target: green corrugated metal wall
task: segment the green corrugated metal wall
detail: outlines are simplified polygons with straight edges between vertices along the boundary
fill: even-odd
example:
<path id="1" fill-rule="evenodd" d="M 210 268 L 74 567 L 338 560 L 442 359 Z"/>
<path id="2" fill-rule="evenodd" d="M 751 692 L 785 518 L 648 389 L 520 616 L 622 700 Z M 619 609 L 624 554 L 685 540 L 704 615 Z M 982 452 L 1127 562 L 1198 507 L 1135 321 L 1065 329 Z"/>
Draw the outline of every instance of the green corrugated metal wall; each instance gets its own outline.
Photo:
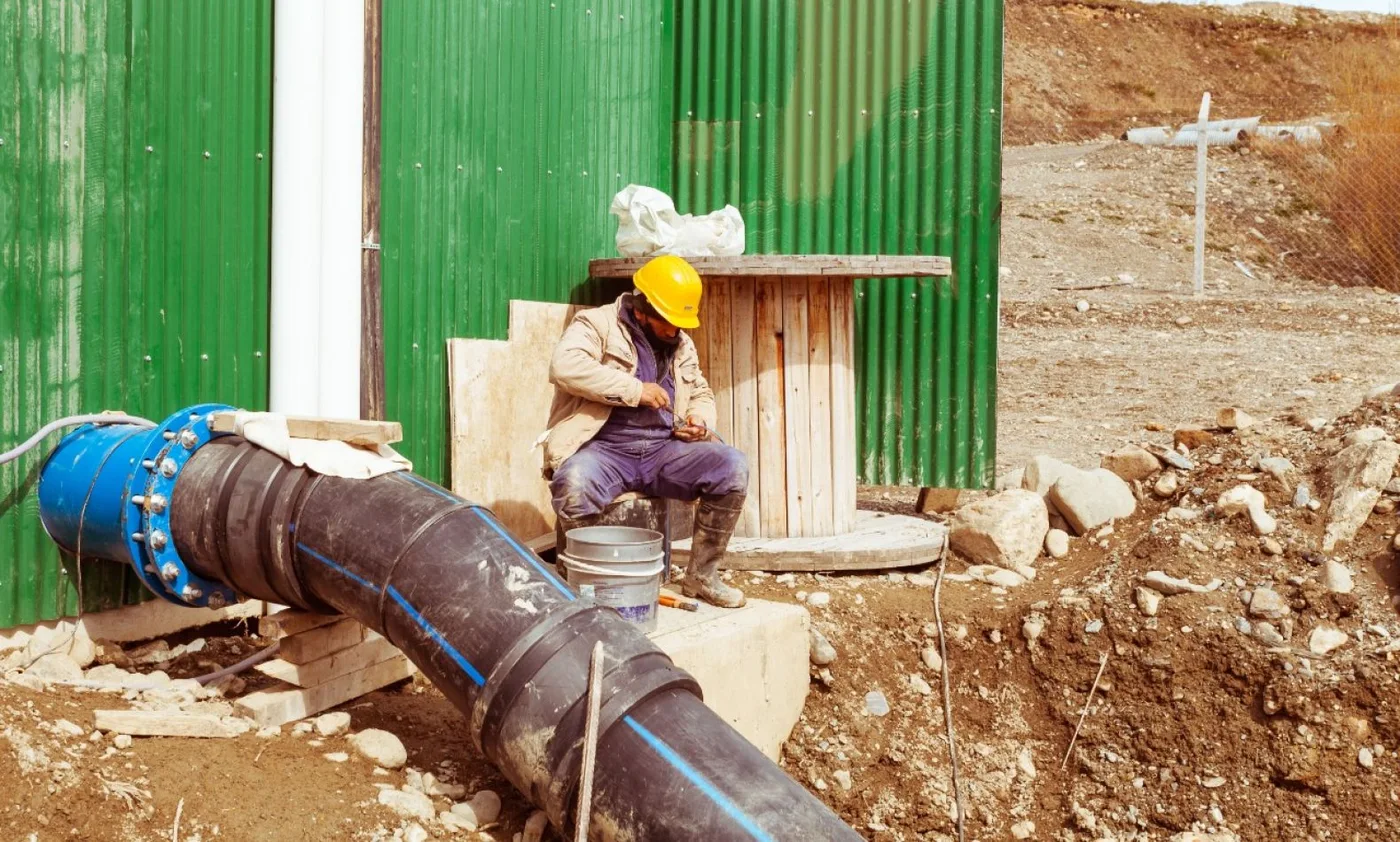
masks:
<path id="1" fill-rule="evenodd" d="M 9 0 L 0 3 L 0 369 L 0 450 L 7 449 L 52 418 L 75 412 L 117 408 L 160 416 L 192 402 L 218 400 L 256 408 L 266 403 L 270 186 L 271 0 L 87 0 Z M 73 567 L 62 564 L 38 520 L 33 490 L 46 448 L 0 470 L 0 628 L 73 614 L 79 608 Z M 84 607 L 94 611 L 143 594 L 116 564 L 84 564 Z"/>
<path id="2" fill-rule="evenodd" d="M 407 438 L 402 448 L 423 475 L 444 481 L 448 472 L 446 339 L 454 337 L 505 338 L 509 299 L 596 301 L 599 291 L 587 286 L 587 260 L 614 254 L 615 221 L 607 211 L 613 195 L 627 183 L 669 183 L 670 59 L 671 37 L 668 5 L 650 0 L 503 0 L 467 3 L 451 0 L 385 3 L 383 23 L 383 182 L 382 259 L 388 416 L 403 422 Z M 522 388 L 548 388 L 547 384 L 522 384 Z"/>
<path id="3" fill-rule="evenodd" d="M 973 487 L 993 482 L 1001 139 L 1002 3 L 998 0 L 677 0 L 674 194 L 680 210 L 706 212 L 730 202 L 740 208 L 746 222 L 749 253 L 864 253 L 949 255 L 955 260 L 953 278 L 861 282 L 857 289 L 858 410 L 860 477 L 865 483 Z"/>

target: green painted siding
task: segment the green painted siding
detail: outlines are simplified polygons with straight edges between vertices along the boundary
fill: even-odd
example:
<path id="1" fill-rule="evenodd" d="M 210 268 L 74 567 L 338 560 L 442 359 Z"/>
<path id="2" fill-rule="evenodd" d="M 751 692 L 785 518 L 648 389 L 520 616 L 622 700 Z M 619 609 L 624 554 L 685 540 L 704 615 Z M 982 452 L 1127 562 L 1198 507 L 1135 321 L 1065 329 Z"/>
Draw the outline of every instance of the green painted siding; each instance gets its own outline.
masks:
<path id="1" fill-rule="evenodd" d="M 385 2 L 383 25 L 383 283 L 388 417 L 404 422 L 404 451 L 423 475 L 445 482 L 448 472 L 446 339 L 454 337 L 505 338 L 509 299 L 596 301 L 603 292 L 587 283 L 587 260 L 614 254 L 615 219 L 607 212 L 614 193 L 630 182 L 661 186 L 670 182 L 671 34 L 668 5 L 650 0 L 492 0 L 488 2 Z M 543 425 L 545 419 L 521 419 L 521 423 Z M 550 388 L 541 382 L 520 388 Z"/>
<path id="2" fill-rule="evenodd" d="M 748 253 L 864 253 L 949 255 L 955 261 L 953 278 L 869 281 L 857 285 L 857 390 L 860 479 L 866 483 L 974 487 L 993 483 L 1001 151 L 1002 2 L 977 0 L 676 0 L 674 190 L 679 210 L 705 212 L 729 203 L 739 207 L 747 223 Z"/>
<path id="3" fill-rule="evenodd" d="M 9 0 L 0 4 L 0 361 L 0 450 L 8 449 L 47 421 L 62 415 L 115 408 L 157 418 L 196 401 L 220 401 L 261 408 L 267 396 L 268 257 L 270 182 L 271 0 L 87 0 Z M 0 629 L 77 612 L 76 566 L 61 561 L 38 521 L 34 489 L 46 447 L 0 470 Z M 139 585 L 116 564 L 83 564 L 84 608 L 93 611 L 143 597 Z"/>

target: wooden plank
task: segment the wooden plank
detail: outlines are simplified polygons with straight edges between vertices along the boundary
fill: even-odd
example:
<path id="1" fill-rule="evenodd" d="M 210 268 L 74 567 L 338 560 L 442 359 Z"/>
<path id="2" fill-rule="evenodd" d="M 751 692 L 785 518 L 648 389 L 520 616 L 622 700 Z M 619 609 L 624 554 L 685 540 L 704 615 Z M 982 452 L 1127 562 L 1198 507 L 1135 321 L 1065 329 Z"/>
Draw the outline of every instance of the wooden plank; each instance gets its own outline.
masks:
<path id="1" fill-rule="evenodd" d="M 731 542 L 724 564 L 725 569 L 777 572 L 843 572 L 893 569 L 926 565 L 938 559 L 946 539 L 947 528 L 935 522 L 907 516 L 863 511 L 858 514 L 853 531 L 843 535 L 825 538 L 736 539 Z M 688 560 L 690 541 L 682 541 L 672 545 L 673 562 L 684 565 Z"/>
<path id="2" fill-rule="evenodd" d="M 365 638 L 366 629 L 358 621 L 347 618 L 331 624 L 293 635 L 282 640 L 278 654 L 281 659 L 296 664 L 305 664 L 362 642 Z"/>
<path id="3" fill-rule="evenodd" d="M 733 338 L 730 330 L 731 320 L 731 281 L 727 278 L 716 278 L 706 283 L 706 320 L 710 326 L 708 332 L 708 361 L 702 369 L 714 393 L 717 413 L 716 432 L 724 442 L 732 443 L 734 426 L 733 413 Z"/>
<path id="4" fill-rule="evenodd" d="M 693 258 L 687 259 L 701 275 L 767 277 L 819 276 L 832 278 L 877 277 L 923 277 L 952 275 L 951 259 L 945 256 L 899 255 L 744 255 L 731 257 Z M 592 278 L 629 278 L 651 258 L 607 258 L 590 261 L 589 270 Z"/>
<path id="5" fill-rule="evenodd" d="M 832 471 L 833 475 L 832 502 L 835 534 L 844 534 L 854 529 L 857 501 L 857 462 L 854 339 L 854 289 L 851 283 L 832 285 L 830 289 L 830 352 Z"/>
<path id="6" fill-rule="evenodd" d="M 451 445 L 451 488 L 456 494 L 490 508 L 507 529 L 520 536 L 542 535 L 553 531 L 555 522 L 548 485 L 540 476 L 542 454 L 536 443 L 547 426 L 553 391 L 548 381 L 550 360 L 559 338 L 580 307 L 542 302 L 511 301 L 509 341 L 448 339 L 449 383 L 449 422 Z"/>
<path id="7" fill-rule="evenodd" d="M 305 688 L 318 685 L 401 654 L 388 640 L 372 632 L 367 639 L 360 643 L 308 662 L 299 664 L 279 658 L 266 662 L 255 667 L 261 673 L 286 683 Z"/>
<path id="8" fill-rule="evenodd" d="M 700 325 L 696 328 L 684 331 L 690 337 L 695 346 L 699 365 L 702 373 L 709 374 L 709 320 L 707 316 L 707 307 L 709 303 L 710 284 L 706 283 L 705 293 L 702 297 Z"/>
<path id="9" fill-rule="evenodd" d="M 314 613 L 295 610 L 287 610 L 259 617 L 258 632 L 260 636 L 273 640 L 278 640 L 338 622 L 343 619 L 343 615 Z"/>
<path id="10" fill-rule="evenodd" d="M 749 493 L 736 534 L 742 536 L 758 536 L 760 532 L 759 506 L 760 472 L 758 385 L 756 356 L 755 281 L 744 278 L 731 280 L 730 295 L 731 313 L 732 395 L 733 429 L 729 443 L 747 455 L 750 475 Z"/>
<path id="11" fill-rule="evenodd" d="M 406 657 L 398 656 L 306 689 L 288 687 L 253 693 L 235 700 L 235 706 L 263 727 L 280 725 L 314 715 L 373 691 L 410 677 L 416 672 L 416 668 Z"/>
<path id="12" fill-rule="evenodd" d="M 290 437 L 323 441 L 342 441 L 356 445 L 370 447 L 392 444 L 403 440 L 402 427 L 400 422 L 294 416 L 285 416 Z M 234 433 L 236 428 L 236 414 L 229 412 L 212 413 L 209 422 L 211 432 Z"/>
<path id="13" fill-rule="evenodd" d="M 783 311 L 782 288 L 780 283 L 755 281 L 755 324 L 759 471 L 758 486 L 760 526 L 759 534 L 764 537 L 779 537 L 788 535 L 787 512 L 785 425 L 783 372 Z"/>
<path id="14" fill-rule="evenodd" d="M 244 719 L 204 713 L 197 713 L 167 710 L 94 710 L 94 726 L 97 730 L 133 736 L 159 736 L 201 738 L 234 738 L 251 730 L 249 723 Z"/>
<path id="15" fill-rule="evenodd" d="M 382 190 L 382 0 L 364 0 L 364 71 L 362 137 L 362 229 L 367 243 L 379 244 Z M 360 417 L 368 419 L 383 419 L 386 413 L 386 381 L 384 346 L 381 248 L 361 248 L 361 330 Z"/>
<path id="16" fill-rule="evenodd" d="M 833 463 L 830 345 L 830 289 L 828 284 L 816 280 L 808 282 L 806 298 L 808 313 L 808 378 L 810 435 L 808 439 L 811 463 L 810 491 L 812 516 L 807 526 L 807 534 L 815 536 L 830 536 L 835 534 Z"/>
<path id="17" fill-rule="evenodd" d="M 783 295 L 783 349 L 784 410 L 786 449 L 787 536 L 793 537 L 810 536 L 814 518 L 812 502 L 812 451 L 815 443 L 811 442 L 807 280 L 785 280 L 782 285 Z"/>

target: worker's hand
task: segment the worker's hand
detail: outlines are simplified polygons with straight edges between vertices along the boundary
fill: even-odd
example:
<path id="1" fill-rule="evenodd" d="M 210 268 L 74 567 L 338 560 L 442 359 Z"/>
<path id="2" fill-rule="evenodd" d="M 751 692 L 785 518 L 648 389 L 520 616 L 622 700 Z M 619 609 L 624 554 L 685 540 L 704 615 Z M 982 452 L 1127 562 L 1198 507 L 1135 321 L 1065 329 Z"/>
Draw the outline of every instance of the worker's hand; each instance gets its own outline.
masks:
<path id="1" fill-rule="evenodd" d="M 676 427 L 673 433 L 676 438 L 686 442 L 697 442 L 708 441 L 712 439 L 712 434 L 705 425 L 703 419 L 692 415 L 687 420 L 685 425 Z"/>
<path id="2" fill-rule="evenodd" d="M 670 405 L 670 397 L 662 387 L 655 383 L 644 383 L 639 403 L 640 406 L 653 409 L 667 409 Z"/>

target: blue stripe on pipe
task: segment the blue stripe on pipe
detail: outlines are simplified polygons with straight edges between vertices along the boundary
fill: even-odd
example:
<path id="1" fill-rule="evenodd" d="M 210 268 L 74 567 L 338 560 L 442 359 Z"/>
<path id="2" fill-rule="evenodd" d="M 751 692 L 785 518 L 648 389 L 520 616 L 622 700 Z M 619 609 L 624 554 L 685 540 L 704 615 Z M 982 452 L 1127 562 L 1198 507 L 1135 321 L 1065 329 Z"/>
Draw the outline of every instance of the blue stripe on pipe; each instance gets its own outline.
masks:
<path id="1" fill-rule="evenodd" d="M 317 560 L 348 577 L 362 586 L 376 593 L 380 591 L 379 587 L 312 549 L 303 543 L 298 542 L 297 547 Z"/>
<path id="2" fill-rule="evenodd" d="M 474 506 L 471 510 L 510 544 L 520 556 L 548 581 L 555 589 L 569 601 L 577 599 L 573 593 L 541 564 L 536 554 L 520 544 L 517 539 L 506 531 L 491 517 L 484 513 L 482 509 Z M 454 495 L 449 493 L 436 486 L 421 479 L 406 471 L 396 473 L 396 475 L 437 495 L 456 502 L 467 502 Z"/>
<path id="3" fill-rule="evenodd" d="M 405 599 L 395 587 L 390 586 L 387 592 L 420 627 L 441 647 L 474 682 L 479 687 L 485 684 L 485 677 L 456 649 Z"/>
<path id="4" fill-rule="evenodd" d="M 630 716 L 624 716 L 624 721 L 653 749 L 749 833 L 753 838 L 762 842 L 774 842 L 773 838 L 707 779 L 682 758 L 669 746 Z"/>

